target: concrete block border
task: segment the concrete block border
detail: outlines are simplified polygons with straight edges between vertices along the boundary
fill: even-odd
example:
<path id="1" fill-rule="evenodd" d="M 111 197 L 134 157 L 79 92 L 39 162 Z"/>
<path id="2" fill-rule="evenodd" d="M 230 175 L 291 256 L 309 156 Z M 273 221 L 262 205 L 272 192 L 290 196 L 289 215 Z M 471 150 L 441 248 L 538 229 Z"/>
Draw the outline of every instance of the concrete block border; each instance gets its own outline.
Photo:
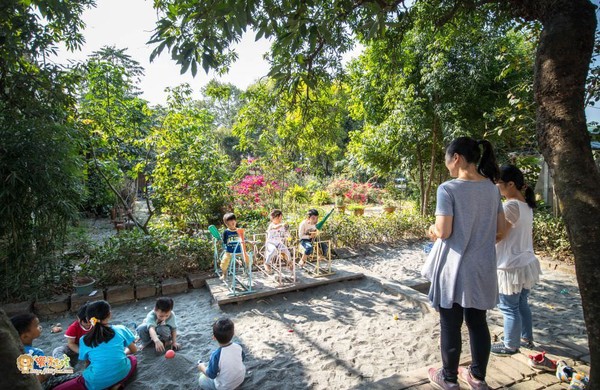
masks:
<path id="1" fill-rule="evenodd" d="M 184 293 L 188 291 L 188 280 L 185 278 L 179 278 L 177 279 L 166 279 L 161 282 L 161 295 L 166 296 L 174 295 L 175 294 Z"/>
<path id="2" fill-rule="evenodd" d="M 63 314 L 67 312 L 75 313 L 85 303 L 105 299 L 112 305 L 129 303 L 138 300 L 163 295 L 172 295 L 186 292 L 191 289 L 198 289 L 206 286 L 206 280 L 214 276 L 213 272 L 200 272 L 198 273 L 188 274 L 185 278 L 167 279 L 159 283 L 143 283 L 132 285 L 126 285 L 110 286 L 104 289 L 98 288 L 93 295 L 80 296 L 75 293 L 58 295 L 42 300 L 30 300 L 19 302 L 2 304 L 0 307 L 9 317 L 26 312 L 32 312 L 44 319 Z"/>

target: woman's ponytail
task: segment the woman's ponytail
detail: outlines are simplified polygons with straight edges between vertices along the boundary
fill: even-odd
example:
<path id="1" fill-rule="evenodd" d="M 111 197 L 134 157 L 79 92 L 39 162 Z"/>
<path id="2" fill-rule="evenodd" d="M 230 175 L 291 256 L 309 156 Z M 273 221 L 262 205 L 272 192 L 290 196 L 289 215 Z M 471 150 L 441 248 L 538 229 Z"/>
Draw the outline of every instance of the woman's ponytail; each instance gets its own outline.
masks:
<path id="1" fill-rule="evenodd" d="M 478 164 L 477 172 L 495 183 L 498 177 L 499 172 L 494 151 L 490 142 L 486 140 L 477 141 L 470 137 L 458 137 L 449 144 L 446 150 L 447 156 L 451 156 L 456 153 L 464 157 L 464 159 L 469 163 Z M 479 145 L 483 145 L 483 155 L 481 152 Z"/>
<path id="2" fill-rule="evenodd" d="M 480 140 L 476 143 L 483 146 L 483 153 L 479 162 L 478 167 L 478 172 L 482 175 L 490 179 L 494 184 L 498 180 L 499 174 L 499 170 L 496 159 L 492 144 L 486 140 Z"/>

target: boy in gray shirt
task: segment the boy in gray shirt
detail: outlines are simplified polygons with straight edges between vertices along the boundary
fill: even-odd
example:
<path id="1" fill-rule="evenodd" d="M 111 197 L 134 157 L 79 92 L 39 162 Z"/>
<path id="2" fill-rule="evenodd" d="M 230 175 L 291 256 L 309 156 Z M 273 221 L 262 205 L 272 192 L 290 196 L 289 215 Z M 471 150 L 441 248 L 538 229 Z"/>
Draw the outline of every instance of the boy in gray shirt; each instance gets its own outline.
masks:
<path id="1" fill-rule="evenodd" d="M 140 326 L 136 330 L 142 342 L 144 348 L 153 341 L 157 352 L 165 352 L 165 346 L 171 345 L 174 350 L 178 350 L 181 346 L 177 342 L 177 323 L 175 314 L 172 310 L 175 302 L 170 298 L 165 297 L 161 297 L 157 299 L 154 310 L 150 311 Z"/>

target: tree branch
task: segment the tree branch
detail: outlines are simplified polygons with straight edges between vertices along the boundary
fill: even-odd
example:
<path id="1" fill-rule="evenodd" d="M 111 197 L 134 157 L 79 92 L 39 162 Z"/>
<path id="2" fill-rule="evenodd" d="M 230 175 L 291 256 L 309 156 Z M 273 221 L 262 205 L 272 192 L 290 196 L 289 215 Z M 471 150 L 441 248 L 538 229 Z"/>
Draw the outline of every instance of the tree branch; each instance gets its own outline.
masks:
<path id="1" fill-rule="evenodd" d="M 123 206 L 127 210 L 127 216 L 133 221 L 136 226 L 142 230 L 145 234 L 149 235 L 149 232 L 146 226 L 141 224 L 133 215 L 129 208 L 127 203 L 116 189 L 112 184 L 108 178 L 100 168 L 94 147 L 90 145 L 95 166 L 98 172 L 116 196 Z"/>

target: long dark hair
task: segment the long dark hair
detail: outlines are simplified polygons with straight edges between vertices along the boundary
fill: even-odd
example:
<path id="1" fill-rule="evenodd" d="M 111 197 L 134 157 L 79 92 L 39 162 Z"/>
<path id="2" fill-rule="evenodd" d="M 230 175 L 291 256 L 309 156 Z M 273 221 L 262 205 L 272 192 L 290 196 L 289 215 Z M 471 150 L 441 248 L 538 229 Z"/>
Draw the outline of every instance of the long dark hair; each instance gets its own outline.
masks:
<path id="1" fill-rule="evenodd" d="M 109 303 L 103 300 L 97 301 L 88 304 L 86 312 L 86 317 L 88 322 L 92 322 L 92 318 L 96 318 L 97 322 L 93 324 L 92 328 L 84 337 L 85 344 L 86 344 L 93 348 L 104 342 L 110 341 L 115 335 L 115 333 L 113 329 L 107 325 L 102 324 L 101 321 L 109 317 L 110 313 L 110 307 Z"/>
<path id="2" fill-rule="evenodd" d="M 470 137 L 459 137 L 452 141 L 448 146 L 446 150 L 446 155 L 451 156 L 456 153 L 464 157 L 467 162 L 470 163 L 478 164 L 477 169 L 480 174 L 495 183 L 499 176 L 499 171 L 494 151 L 490 142 L 486 140 L 480 140 L 478 141 Z M 480 144 L 483 148 L 483 155 L 479 147 Z"/>
<path id="3" fill-rule="evenodd" d="M 520 169 L 513 165 L 503 165 L 500 169 L 500 180 L 506 183 L 513 182 L 518 190 L 521 191 L 525 188 L 525 192 L 524 195 L 526 202 L 532 209 L 536 208 L 536 203 L 534 191 L 531 187 L 527 186 L 524 180 L 524 175 Z"/>

